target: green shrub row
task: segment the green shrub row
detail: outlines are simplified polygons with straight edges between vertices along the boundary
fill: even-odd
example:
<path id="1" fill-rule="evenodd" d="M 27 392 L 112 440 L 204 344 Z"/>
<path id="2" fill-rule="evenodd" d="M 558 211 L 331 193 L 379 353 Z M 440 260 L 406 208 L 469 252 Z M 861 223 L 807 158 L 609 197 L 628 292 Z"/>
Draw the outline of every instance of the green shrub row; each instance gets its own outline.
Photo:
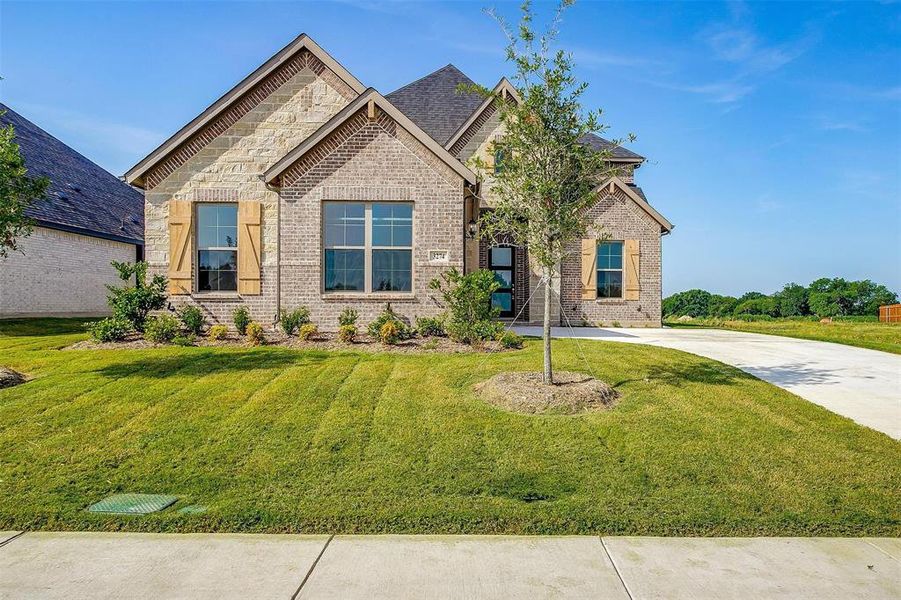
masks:
<path id="1" fill-rule="evenodd" d="M 749 292 L 739 297 L 717 295 L 701 289 L 694 289 L 671 295 L 663 300 L 662 310 L 665 317 L 691 316 L 698 318 L 709 317 L 727 319 L 760 320 L 795 317 L 875 317 L 881 305 L 898 303 L 898 295 L 883 285 L 868 280 L 850 281 L 840 278 L 820 278 L 806 287 L 793 283 L 787 284 L 779 291 L 771 295 L 755 292 Z"/>

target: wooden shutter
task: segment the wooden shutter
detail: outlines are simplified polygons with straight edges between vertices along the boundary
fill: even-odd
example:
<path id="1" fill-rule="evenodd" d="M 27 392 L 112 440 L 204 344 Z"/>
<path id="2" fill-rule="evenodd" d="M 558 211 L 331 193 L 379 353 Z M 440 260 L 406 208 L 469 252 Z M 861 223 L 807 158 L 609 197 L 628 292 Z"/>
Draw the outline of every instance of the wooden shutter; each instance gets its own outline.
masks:
<path id="1" fill-rule="evenodd" d="M 589 239 L 582 239 L 581 246 L 581 268 L 582 300 L 592 300 L 597 298 L 597 275 L 596 268 L 597 246 L 597 240 L 593 238 Z"/>
<path id="2" fill-rule="evenodd" d="M 169 200 L 169 242 L 168 291 L 170 295 L 183 295 L 190 294 L 192 290 L 193 272 L 192 267 L 193 245 L 193 212 L 191 202 L 180 200 Z"/>
<path id="3" fill-rule="evenodd" d="M 624 245 L 624 257 L 625 300 L 639 300 L 640 292 L 640 247 L 639 240 L 625 240 Z"/>
<path id="4" fill-rule="evenodd" d="M 243 201 L 239 203 L 238 218 L 238 292 L 242 295 L 260 295 L 261 288 L 261 206 L 259 202 Z"/>

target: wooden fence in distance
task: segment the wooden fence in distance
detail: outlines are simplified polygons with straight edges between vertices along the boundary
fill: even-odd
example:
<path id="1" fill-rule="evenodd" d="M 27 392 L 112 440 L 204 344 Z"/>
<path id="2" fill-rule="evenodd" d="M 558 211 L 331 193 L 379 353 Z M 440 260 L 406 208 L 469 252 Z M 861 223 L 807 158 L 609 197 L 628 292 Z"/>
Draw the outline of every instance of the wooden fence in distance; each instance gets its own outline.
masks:
<path id="1" fill-rule="evenodd" d="M 892 305 L 881 306 L 879 309 L 879 320 L 882 322 L 901 322 L 901 304 L 894 304 Z"/>

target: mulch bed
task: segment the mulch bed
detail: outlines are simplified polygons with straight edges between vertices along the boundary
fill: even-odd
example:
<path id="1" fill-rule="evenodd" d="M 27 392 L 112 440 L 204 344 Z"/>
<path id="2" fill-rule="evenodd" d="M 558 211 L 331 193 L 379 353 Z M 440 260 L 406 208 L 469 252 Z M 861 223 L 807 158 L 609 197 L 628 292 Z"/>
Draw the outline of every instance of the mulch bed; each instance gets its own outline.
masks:
<path id="1" fill-rule="evenodd" d="M 26 377 L 23 375 L 11 369 L 0 366 L 0 389 L 19 385 L 26 382 Z"/>
<path id="2" fill-rule="evenodd" d="M 280 331 L 276 332 L 270 331 L 265 334 L 266 346 L 286 347 L 302 350 L 322 350 L 333 351 L 348 350 L 369 352 L 414 353 L 478 353 L 507 351 L 497 341 L 486 342 L 477 347 L 459 343 L 445 337 L 417 337 L 401 341 L 394 345 L 386 345 L 364 334 L 358 335 L 356 340 L 350 344 L 340 341 L 335 332 L 320 332 L 314 339 L 302 340 L 295 336 L 288 336 Z M 68 350 L 103 349 L 142 349 L 170 347 L 175 344 L 158 344 L 147 341 L 135 333 L 124 340 L 117 342 L 98 342 L 91 339 L 78 342 L 64 349 Z M 249 347 L 250 345 L 245 338 L 231 333 L 227 339 L 215 341 L 199 336 L 192 346 L 205 347 Z"/>
<path id="3" fill-rule="evenodd" d="M 610 408 L 620 396 L 619 392 L 602 381 L 581 373 L 563 371 L 554 373 L 554 384 L 543 384 L 541 372 L 504 372 L 474 386 L 476 393 L 491 404 L 510 411 L 527 414 L 562 414 L 569 415 L 604 410 Z"/>

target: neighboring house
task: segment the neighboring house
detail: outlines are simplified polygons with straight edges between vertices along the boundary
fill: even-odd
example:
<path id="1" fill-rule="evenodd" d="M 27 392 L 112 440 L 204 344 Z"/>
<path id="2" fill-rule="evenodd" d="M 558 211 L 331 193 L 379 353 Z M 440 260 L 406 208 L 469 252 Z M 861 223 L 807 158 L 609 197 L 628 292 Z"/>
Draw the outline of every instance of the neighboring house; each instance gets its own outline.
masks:
<path id="1" fill-rule="evenodd" d="M 142 255 L 144 222 L 142 194 L 1 103 L 0 126 L 12 125 L 29 177 L 46 176 L 50 181 L 47 197 L 31 205 L 25 213 L 36 222 L 32 235 L 18 240 L 20 251 L 10 252 L 6 259 L 0 258 L 0 317 L 29 316 L 91 316 L 108 314 L 105 285 L 119 282 L 116 272 L 110 265 L 111 261 L 134 261 Z"/>
<path id="2" fill-rule="evenodd" d="M 428 282 L 453 266 L 462 271 L 492 268 L 504 286 L 494 297 L 504 317 L 527 321 L 541 319 L 541 293 L 528 301 L 540 279 L 531 272 L 527 249 L 478 241 L 474 227 L 478 211 L 491 208 L 491 176 L 481 181 L 465 163 L 477 153 L 490 163 L 489 148 L 502 134 L 495 104 L 477 95 L 457 93 L 458 84 L 472 82 L 451 64 L 386 96 L 365 86 L 306 35 L 299 36 L 125 174 L 128 182 L 145 190 L 146 256 L 152 270 L 168 275 L 172 304 L 192 303 L 203 308 L 213 321 L 228 322 L 235 307 L 245 305 L 257 321 L 271 325 L 281 310 L 306 304 L 321 327 L 334 328 L 338 314 L 346 307 L 357 309 L 364 323 L 377 315 L 389 301 L 395 311 L 409 318 L 443 311 Z M 661 298 L 661 236 L 673 228 L 647 201 L 631 177 L 644 158 L 591 135 L 584 141 L 596 147 L 610 147 L 621 175 L 601 184 L 592 214 L 610 243 L 598 244 L 594 239 L 575 245 L 555 286 L 564 300 L 553 307 L 556 322 L 659 325 Z M 497 87 L 509 101 L 516 101 L 516 91 L 503 79 Z"/>

